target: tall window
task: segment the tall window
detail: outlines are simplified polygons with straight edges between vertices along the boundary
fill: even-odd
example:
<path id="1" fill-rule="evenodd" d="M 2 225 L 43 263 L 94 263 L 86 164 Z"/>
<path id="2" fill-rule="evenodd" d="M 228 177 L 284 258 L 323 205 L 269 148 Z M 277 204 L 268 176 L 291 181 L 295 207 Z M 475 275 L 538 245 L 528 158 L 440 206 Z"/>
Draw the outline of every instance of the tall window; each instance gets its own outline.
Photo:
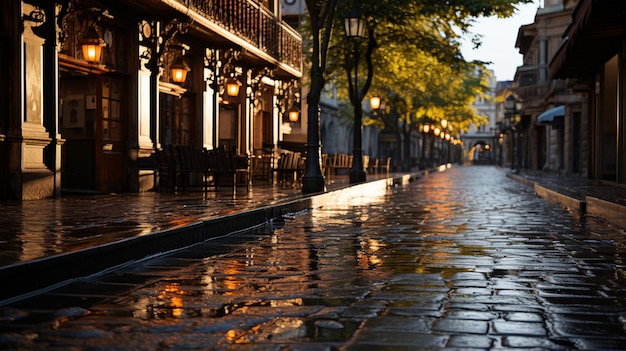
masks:
<path id="1" fill-rule="evenodd" d="M 192 125 L 191 110 L 191 99 L 185 96 L 181 97 L 167 94 L 161 94 L 161 143 L 165 145 L 191 145 L 192 143 L 190 132 Z"/>
<path id="2" fill-rule="evenodd" d="M 103 141 L 117 141 L 122 140 L 121 101 L 121 85 L 120 81 L 107 78 L 104 78 L 102 85 L 102 137 Z"/>

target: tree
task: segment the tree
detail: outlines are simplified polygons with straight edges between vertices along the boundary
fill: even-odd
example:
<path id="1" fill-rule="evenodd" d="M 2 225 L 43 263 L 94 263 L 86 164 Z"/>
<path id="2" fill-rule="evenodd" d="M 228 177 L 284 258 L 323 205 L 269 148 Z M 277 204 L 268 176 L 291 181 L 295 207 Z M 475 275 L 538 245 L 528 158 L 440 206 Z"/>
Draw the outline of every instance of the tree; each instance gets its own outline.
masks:
<path id="1" fill-rule="evenodd" d="M 460 52 L 460 34 L 467 34 L 475 18 L 482 16 L 492 16 L 507 17 L 513 14 L 516 4 L 529 3 L 534 0 L 448 0 L 444 1 L 416 0 L 305 0 L 309 16 L 311 47 L 311 89 L 307 98 L 309 115 L 309 139 L 307 165 L 303 182 L 303 192 L 312 192 L 319 189 L 319 179 L 323 180 L 319 166 L 319 142 L 315 145 L 311 145 L 312 135 L 319 137 L 319 100 L 325 81 L 325 75 L 331 74 L 335 75 L 342 70 L 346 73 L 347 83 L 355 70 L 365 69 L 366 75 L 352 83 L 344 84 L 348 89 L 348 95 L 354 106 L 355 120 L 360 117 L 362 100 L 368 93 L 374 74 L 374 67 L 381 67 L 392 61 L 381 59 L 377 65 L 373 65 L 373 55 L 378 49 L 394 44 L 398 46 L 407 45 L 423 52 L 452 69 L 468 68 Z M 358 10 L 368 23 L 368 41 L 353 43 L 338 30 L 331 36 L 334 26 L 340 25 L 342 15 L 354 9 Z M 358 50 L 365 53 L 364 62 L 346 59 L 353 45 L 359 45 Z M 479 44 L 479 38 L 475 38 L 475 43 Z"/>

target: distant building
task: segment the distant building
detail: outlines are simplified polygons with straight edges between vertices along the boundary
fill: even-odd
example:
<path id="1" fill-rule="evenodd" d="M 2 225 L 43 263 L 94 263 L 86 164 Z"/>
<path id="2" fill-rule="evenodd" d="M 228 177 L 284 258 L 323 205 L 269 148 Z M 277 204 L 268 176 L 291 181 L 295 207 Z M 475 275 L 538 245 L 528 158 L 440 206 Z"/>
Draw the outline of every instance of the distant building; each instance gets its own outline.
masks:
<path id="1" fill-rule="evenodd" d="M 485 117 L 489 123 L 478 125 L 472 125 L 469 130 L 461 135 L 464 147 L 464 152 L 467 161 L 476 164 L 491 164 L 496 162 L 497 135 L 496 134 L 496 103 L 495 99 L 496 95 L 497 83 L 493 70 L 489 70 L 490 76 L 488 79 L 488 90 L 483 96 L 477 96 L 473 104 L 477 114 Z"/>

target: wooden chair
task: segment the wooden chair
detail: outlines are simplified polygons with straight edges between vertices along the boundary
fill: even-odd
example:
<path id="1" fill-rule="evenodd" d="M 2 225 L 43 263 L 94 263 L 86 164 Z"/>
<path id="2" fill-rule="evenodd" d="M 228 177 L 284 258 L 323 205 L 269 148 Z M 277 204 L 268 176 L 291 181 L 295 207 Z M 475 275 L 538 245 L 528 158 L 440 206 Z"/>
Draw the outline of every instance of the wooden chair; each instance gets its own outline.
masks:
<path id="1" fill-rule="evenodd" d="M 223 147 L 219 147 L 210 151 L 208 159 L 209 168 L 214 178 L 214 186 L 217 191 L 219 186 L 225 185 L 233 188 L 234 191 L 238 184 L 239 185 L 245 182 L 246 187 L 249 191 L 250 177 L 250 169 L 247 155 L 234 156 L 231 152 L 226 151 Z"/>
<path id="2" fill-rule="evenodd" d="M 364 169 L 367 169 L 368 173 L 372 174 L 376 174 L 378 173 L 379 163 L 379 158 L 372 158 L 368 166 L 370 167 L 366 168 L 364 166 Z"/>
<path id="3" fill-rule="evenodd" d="M 272 154 L 260 154 L 252 157 L 251 160 L 251 173 L 252 181 L 257 180 L 264 180 L 270 182 L 272 181 L 272 169 L 274 159 Z"/>
<path id="4" fill-rule="evenodd" d="M 332 160 L 332 164 L 331 169 L 332 167 L 331 175 L 338 175 L 339 172 L 344 171 L 348 172 L 352 166 L 352 156 L 341 153 L 338 153 L 333 156 Z"/>
<path id="5" fill-rule="evenodd" d="M 378 171 L 381 173 L 385 172 L 384 173 L 387 178 L 389 175 L 390 169 L 391 157 L 388 157 L 384 158 L 380 158 L 378 164 Z"/>
<path id="6" fill-rule="evenodd" d="M 167 187 L 174 191 L 179 191 L 186 192 L 192 187 L 201 187 L 204 192 L 208 191 L 209 184 L 212 180 L 206 160 L 205 150 L 201 149 L 196 149 L 188 145 L 170 145 L 165 147 L 158 153 L 162 154 L 160 164 L 161 162 L 162 174 L 167 177 L 163 179 Z"/>
<path id="7" fill-rule="evenodd" d="M 171 191 L 175 191 L 176 181 L 176 164 L 175 159 L 170 148 L 165 146 L 164 148 L 156 150 L 156 154 L 158 175 L 158 187 L 159 191 L 166 190 Z"/>
<path id="8" fill-rule="evenodd" d="M 277 167 L 273 169 L 277 176 L 277 181 L 280 183 L 285 183 L 289 182 L 290 184 L 295 185 L 300 179 L 303 174 L 304 168 L 304 160 L 298 152 L 294 152 L 281 153 L 279 160 L 278 158 Z"/>

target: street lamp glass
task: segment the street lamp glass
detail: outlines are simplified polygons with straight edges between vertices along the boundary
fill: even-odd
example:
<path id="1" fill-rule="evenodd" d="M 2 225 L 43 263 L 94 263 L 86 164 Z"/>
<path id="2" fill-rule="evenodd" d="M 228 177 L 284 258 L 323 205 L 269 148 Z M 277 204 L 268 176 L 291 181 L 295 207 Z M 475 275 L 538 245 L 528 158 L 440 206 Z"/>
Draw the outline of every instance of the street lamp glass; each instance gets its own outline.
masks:
<path id="1" fill-rule="evenodd" d="M 505 106 L 507 110 L 512 111 L 515 109 L 516 103 L 516 99 L 512 94 L 508 96 L 505 101 Z"/>
<path id="2" fill-rule="evenodd" d="M 379 97 L 377 96 L 371 96 L 369 102 L 370 100 L 370 107 L 374 110 L 378 110 L 380 107 L 381 101 Z"/>
<path id="3" fill-rule="evenodd" d="M 299 118 L 300 111 L 299 110 L 296 106 L 293 106 L 288 112 L 288 117 L 290 122 L 297 122 Z"/>
<path id="4" fill-rule="evenodd" d="M 360 17 L 357 13 L 353 11 L 344 18 L 344 24 L 345 28 L 346 36 L 354 38 L 361 38 L 365 36 L 365 31 L 366 21 Z"/>

